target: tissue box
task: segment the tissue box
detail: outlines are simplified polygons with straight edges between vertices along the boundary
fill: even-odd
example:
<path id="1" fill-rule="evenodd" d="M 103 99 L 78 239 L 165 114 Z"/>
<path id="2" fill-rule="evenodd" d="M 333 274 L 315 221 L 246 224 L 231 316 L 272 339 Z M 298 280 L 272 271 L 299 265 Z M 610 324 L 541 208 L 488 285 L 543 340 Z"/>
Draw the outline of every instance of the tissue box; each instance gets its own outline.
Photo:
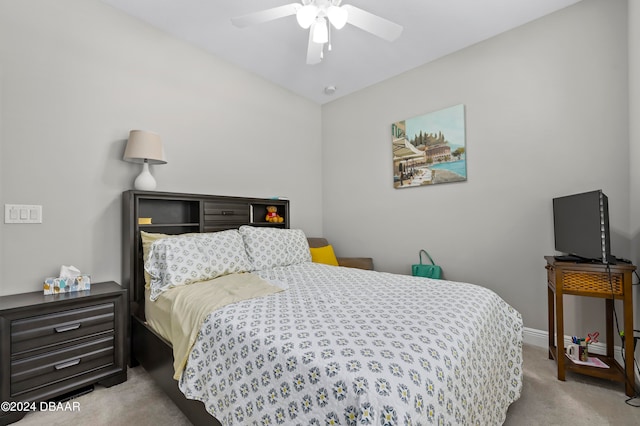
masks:
<path id="1" fill-rule="evenodd" d="M 44 282 L 44 294 L 46 295 L 50 294 L 67 293 L 79 291 L 90 290 L 90 275 L 83 275 L 85 274 L 72 278 L 46 278 Z"/>

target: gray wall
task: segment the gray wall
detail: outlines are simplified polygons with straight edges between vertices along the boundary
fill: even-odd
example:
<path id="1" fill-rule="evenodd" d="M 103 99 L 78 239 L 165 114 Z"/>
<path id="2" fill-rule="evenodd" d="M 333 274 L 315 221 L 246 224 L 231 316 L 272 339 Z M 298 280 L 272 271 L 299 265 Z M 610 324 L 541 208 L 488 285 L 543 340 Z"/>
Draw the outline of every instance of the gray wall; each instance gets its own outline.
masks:
<path id="1" fill-rule="evenodd" d="M 141 166 L 121 160 L 129 129 L 155 130 L 163 137 L 168 163 L 151 169 L 159 183 L 157 190 L 256 197 L 285 196 L 291 198 L 292 225 L 312 234 L 321 235 L 321 168 L 316 159 L 321 155 L 321 107 L 172 38 L 95 0 L 35 0 L 27 1 L 0 1 L 0 204 L 43 204 L 43 223 L 38 225 L 0 225 L 0 295 L 39 290 L 44 277 L 57 275 L 61 264 L 73 265 L 92 275 L 93 281 L 121 280 L 121 192 L 130 188 Z"/>
<path id="2" fill-rule="evenodd" d="M 373 256 L 377 269 L 408 274 L 412 263 L 417 263 L 419 248 L 426 248 L 444 269 L 446 278 L 480 284 L 496 291 L 523 314 L 525 326 L 547 330 L 546 283 L 544 255 L 554 254 L 551 198 L 601 188 L 609 196 L 613 253 L 624 258 L 630 255 L 630 212 L 628 87 L 627 66 L 627 10 L 625 1 L 585 0 L 563 10 L 324 106 L 323 111 L 323 219 L 325 235 L 333 242 L 340 255 Z M 458 104 L 465 104 L 468 181 L 417 188 L 393 189 L 390 123 Z M 584 298 L 567 298 L 565 314 L 567 335 L 603 328 L 603 305 L 601 301 Z"/>
<path id="3" fill-rule="evenodd" d="M 0 295 L 38 290 L 43 277 L 56 275 L 61 264 L 74 264 L 98 281 L 120 279 L 120 192 L 130 188 L 139 166 L 120 160 L 129 129 L 153 129 L 163 136 L 169 164 L 153 167 L 159 190 L 254 196 L 286 195 L 292 199 L 293 226 L 331 239 L 340 255 L 373 255 L 378 270 L 406 273 L 423 246 L 445 267 L 446 278 L 477 283 L 492 288 L 523 313 L 526 326 L 546 330 L 546 297 L 543 255 L 553 253 L 551 197 L 600 187 L 609 195 L 615 255 L 640 259 L 640 178 L 634 166 L 640 159 L 640 130 L 636 119 L 640 102 L 638 75 L 638 5 L 621 0 L 584 0 L 576 5 L 355 94 L 320 107 L 174 39 L 95 0 L 0 1 L 0 202 L 44 205 L 43 225 L 0 225 Z M 460 103 L 466 106 L 468 182 L 396 191 L 392 188 L 390 123 Z M 592 312 L 601 313 L 601 302 L 567 299 L 567 334 L 602 327 Z"/>

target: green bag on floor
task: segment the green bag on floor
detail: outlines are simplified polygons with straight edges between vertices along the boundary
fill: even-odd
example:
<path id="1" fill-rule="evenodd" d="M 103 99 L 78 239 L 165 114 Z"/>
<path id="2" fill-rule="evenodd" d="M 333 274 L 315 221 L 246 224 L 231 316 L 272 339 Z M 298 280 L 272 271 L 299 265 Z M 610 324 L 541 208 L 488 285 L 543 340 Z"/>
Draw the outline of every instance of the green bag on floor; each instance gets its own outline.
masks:
<path id="1" fill-rule="evenodd" d="M 440 279 L 442 274 L 442 268 L 436 264 L 428 253 L 423 248 L 419 252 L 419 258 L 420 264 L 412 264 L 412 276 L 428 277 L 426 278 Z M 432 264 L 423 264 L 422 254 L 424 253 Z"/>

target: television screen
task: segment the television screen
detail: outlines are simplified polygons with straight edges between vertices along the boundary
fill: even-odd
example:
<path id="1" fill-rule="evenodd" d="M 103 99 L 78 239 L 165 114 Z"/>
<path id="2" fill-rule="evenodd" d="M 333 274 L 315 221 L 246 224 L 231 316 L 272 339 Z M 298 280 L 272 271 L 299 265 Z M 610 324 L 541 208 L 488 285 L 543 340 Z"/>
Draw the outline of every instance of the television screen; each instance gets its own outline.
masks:
<path id="1" fill-rule="evenodd" d="M 554 198 L 553 203 L 555 249 L 559 252 L 585 260 L 593 260 L 605 263 L 614 263 L 610 250 L 610 243 L 608 209 L 608 197 L 600 190 Z"/>

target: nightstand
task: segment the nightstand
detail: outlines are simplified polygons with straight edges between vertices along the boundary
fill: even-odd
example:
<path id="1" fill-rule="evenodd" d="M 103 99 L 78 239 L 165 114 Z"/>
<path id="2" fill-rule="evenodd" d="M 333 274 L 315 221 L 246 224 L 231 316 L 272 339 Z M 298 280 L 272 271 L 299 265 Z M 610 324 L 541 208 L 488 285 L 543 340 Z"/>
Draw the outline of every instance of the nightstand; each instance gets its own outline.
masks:
<path id="1" fill-rule="evenodd" d="M 623 300 L 623 331 L 633 330 L 632 274 L 636 267 L 629 264 L 606 265 L 602 264 L 566 262 L 555 260 L 554 256 L 545 256 L 546 262 L 548 295 L 549 359 L 555 359 L 557 363 L 557 376 L 559 380 L 565 381 L 565 370 L 624 383 L 626 395 L 631 397 L 635 395 L 634 356 L 633 344 L 625 345 L 624 352 L 625 365 L 621 366 L 614 358 L 614 300 Z M 606 356 L 589 354 L 589 356 L 598 358 L 610 367 L 605 369 L 577 364 L 565 356 L 564 337 L 564 317 L 563 313 L 564 295 L 585 296 L 605 299 L 605 309 L 606 327 L 605 331 L 606 347 Z"/>
<path id="2" fill-rule="evenodd" d="M 0 401 L 33 402 L 42 402 L 97 383 L 108 387 L 125 381 L 127 377 L 126 365 L 128 349 L 126 339 L 126 321 L 128 314 L 127 291 L 114 282 L 92 283 L 90 290 L 63 294 L 44 295 L 43 291 L 0 297 Z M 27 412 L 0 412 L 0 426 L 20 420 Z"/>

